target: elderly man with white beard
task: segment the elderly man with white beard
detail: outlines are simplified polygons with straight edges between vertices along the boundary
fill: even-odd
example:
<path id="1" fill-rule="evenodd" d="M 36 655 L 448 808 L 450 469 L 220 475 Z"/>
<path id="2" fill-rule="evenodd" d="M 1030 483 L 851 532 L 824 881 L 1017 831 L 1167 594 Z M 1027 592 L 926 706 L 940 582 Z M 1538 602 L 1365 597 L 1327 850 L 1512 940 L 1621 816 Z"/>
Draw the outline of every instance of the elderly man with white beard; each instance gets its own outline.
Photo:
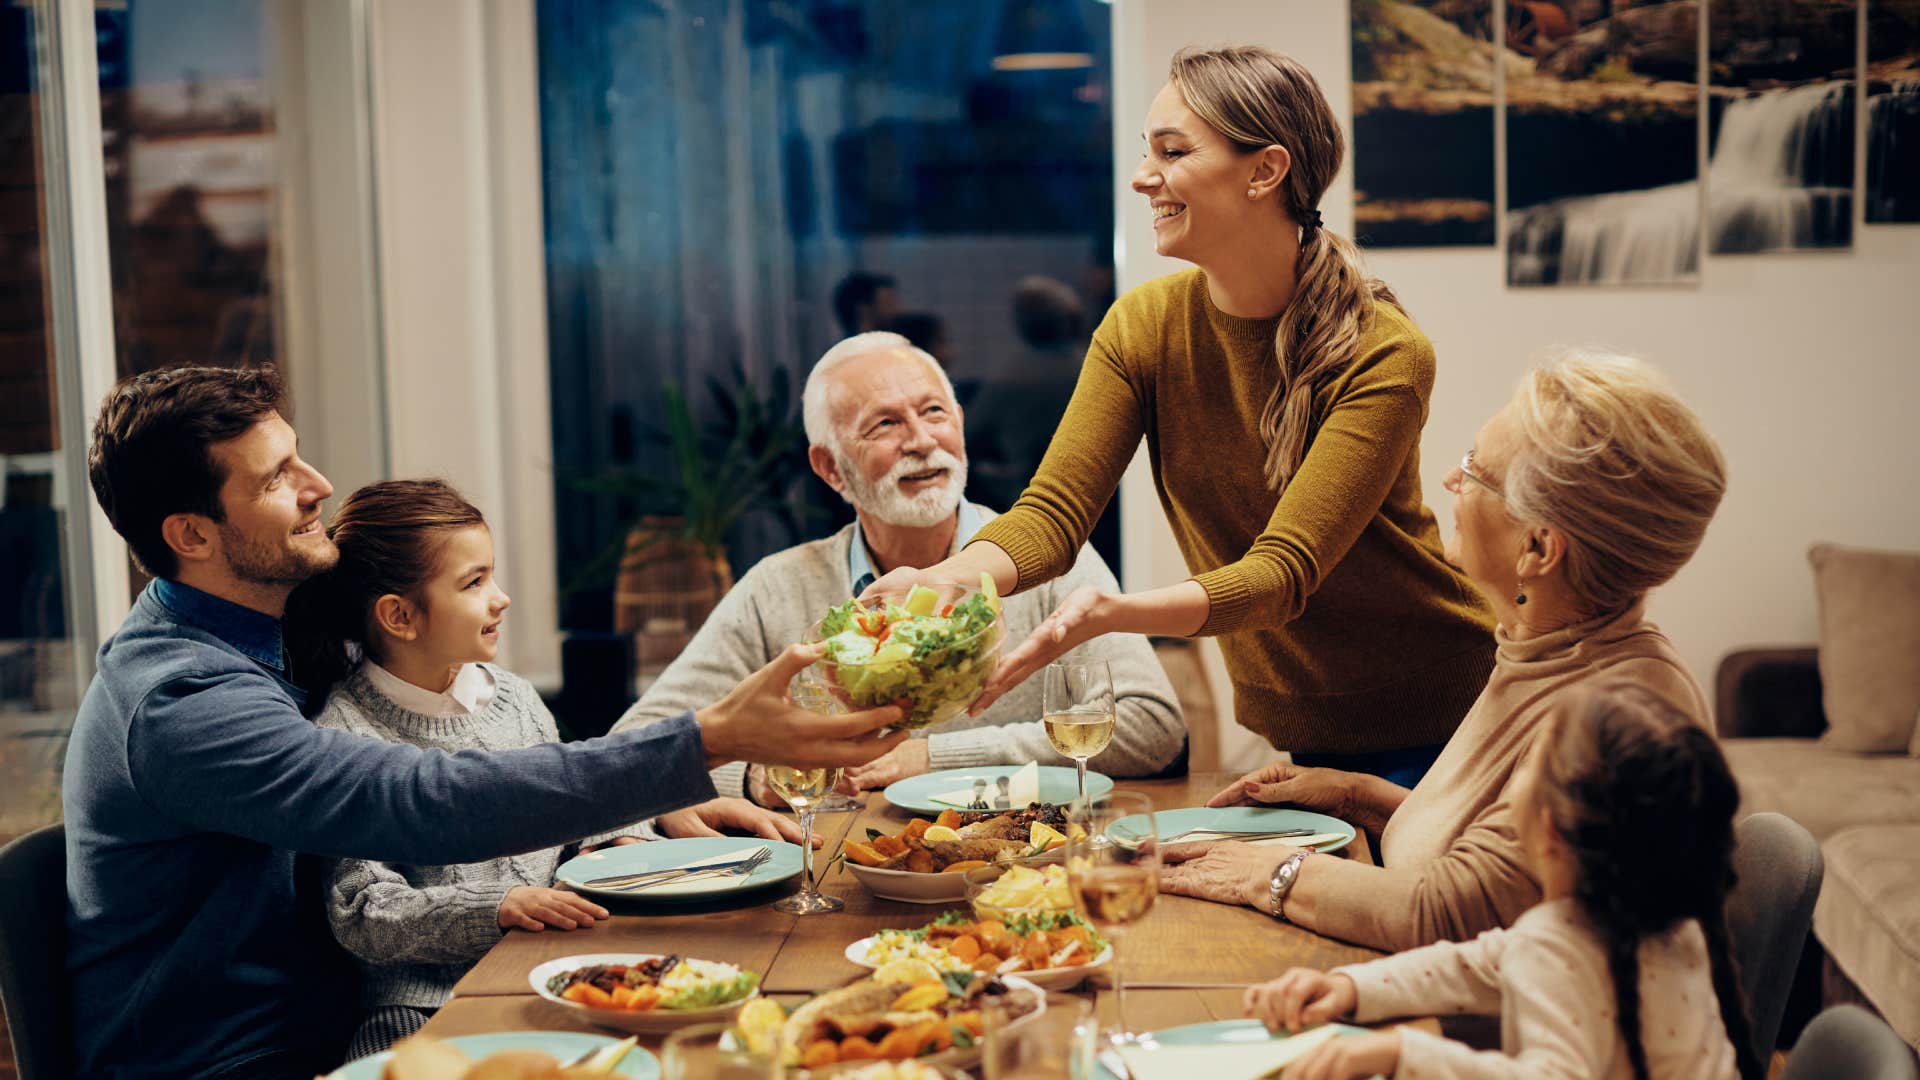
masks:
<path id="1" fill-rule="evenodd" d="M 895 567 L 931 565 L 958 551 L 995 512 L 964 500 L 967 466 L 961 411 L 948 378 L 935 359 L 898 334 L 871 331 L 840 341 L 817 361 L 804 387 L 803 410 L 812 470 L 855 508 L 856 521 L 831 536 L 772 554 L 752 567 L 720 602 L 687 647 L 615 726 L 616 730 L 661 721 L 713 700 L 807 633 L 817 618 Z M 846 775 L 854 788 L 872 789 L 930 770 L 1028 762 L 1061 763 L 1041 725 L 1041 680 L 1029 680 L 974 718 L 963 713 Z M 1147 640 L 1137 635 L 1108 635 L 1081 646 L 1064 658 L 1110 661 L 1117 707 L 1113 741 L 1090 767 L 1117 777 L 1147 776 L 1165 770 L 1180 758 L 1187 732 L 1173 691 Z M 1004 601 L 1007 641 L 1022 641 L 1079 585 L 1117 589 L 1113 575 L 1096 552 L 1084 547 L 1069 574 Z M 769 807 L 782 806 L 754 767 L 737 761 L 714 770 L 715 787 L 723 794 L 743 794 Z"/>

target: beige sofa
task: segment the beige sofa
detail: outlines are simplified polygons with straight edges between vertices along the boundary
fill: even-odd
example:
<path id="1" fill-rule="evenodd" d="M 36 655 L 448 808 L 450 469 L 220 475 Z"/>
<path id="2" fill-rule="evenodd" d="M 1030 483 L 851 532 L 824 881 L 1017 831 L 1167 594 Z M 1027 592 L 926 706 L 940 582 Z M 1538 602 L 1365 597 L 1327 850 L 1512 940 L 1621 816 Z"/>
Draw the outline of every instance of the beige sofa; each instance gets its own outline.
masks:
<path id="1" fill-rule="evenodd" d="M 1718 723 L 1725 751 L 1742 788 L 1742 813 L 1775 810 L 1807 827 L 1822 845 L 1826 874 L 1814 917 L 1814 934 L 1829 963 L 1827 998 L 1860 996 L 1912 1045 L 1920 1046 L 1920 724 L 1920 554 L 1887 553 L 1818 545 L 1809 553 L 1820 603 L 1819 648 L 1752 650 L 1732 654 L 1722 663 L 1717 682 Z"/>

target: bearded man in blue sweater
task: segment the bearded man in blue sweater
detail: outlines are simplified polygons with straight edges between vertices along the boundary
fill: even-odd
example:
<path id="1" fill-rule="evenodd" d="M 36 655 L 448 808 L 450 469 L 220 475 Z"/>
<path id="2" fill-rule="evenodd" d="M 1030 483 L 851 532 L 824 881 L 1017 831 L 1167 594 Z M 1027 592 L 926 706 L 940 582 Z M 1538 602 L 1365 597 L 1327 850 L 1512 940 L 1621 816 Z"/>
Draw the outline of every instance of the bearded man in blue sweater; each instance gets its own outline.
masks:
<path id="1" fill-rule="evenodd" d="M 905 737 L 873 734 L 901 717 L 891 708 L 828 718 L 801 711 L 784 695 L 788 681 L 816 655 L 796 646 L 711 706 L 660 724 L 587 742 L 494 753 L 433 751 L 316 728 L 303 716 L 281 643 L 280 619 L 292 588 L 338 559 L 319 514 L 332 485 L 299 455 L 294 431 L 280 415 L 282 387 L 273 369 L 182 368 L 142 374 L 118 384 L 102 407 L 92 437 L 89 478 L 103 511 L 154 580 L 98 656 L 98 671 L 77 713 L 64 778 L 74 1073 L 124 1080 L 183 1077 L 309 1078 L 334 1068 L 343 1045 L 322 1018 L 338 1015 L 342 1002 L 326 978 L 338 954 L 319 917 L 318 876 L 303 873 L 303 854 L 429 865 L 469 862 L 540 849 L 714 798 L 708 768 L 735 759 L 850 766 L 871 761 Z M 712 820 L 740 824 L 722 807 Z"/>

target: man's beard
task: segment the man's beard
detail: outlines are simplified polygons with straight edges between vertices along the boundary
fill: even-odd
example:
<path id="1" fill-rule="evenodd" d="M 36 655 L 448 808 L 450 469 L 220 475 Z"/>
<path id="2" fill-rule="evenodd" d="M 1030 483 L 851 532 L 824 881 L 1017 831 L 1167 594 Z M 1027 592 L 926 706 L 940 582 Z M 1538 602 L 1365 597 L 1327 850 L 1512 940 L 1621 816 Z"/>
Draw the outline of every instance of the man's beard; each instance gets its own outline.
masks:
<path id="1" fill-rule="evenodd" d="M 339 556 L 337 547 L 329 540 L 324 547 L 309 551 L 294 547 L 289 536 L 277 544 L 251 539 L 238 528 L 222 523 L 219 527 L 222 545 L 230 569 L 236 578 L 251 584 L 271 586 L 296 586 L 334 566 Z"/>
<path id="2" fill-rule="evenodd" d="M 936 449 L 929 454 L 904 456 L 877 482 L 866 481 L 857 464 L 845 456 L 836 454 L 837 463 L 848 489 L 842 496 L 856 507 L 895 527 L 910 528 L 927 528 L 938 524 L 956 511 L 963 496 L 967 474 L 967 462 L 941 449 Z M 903 477 L 935 469 L 947 469 L 946 483 L 909 496 L 900 490 L 899 483 Z"/>

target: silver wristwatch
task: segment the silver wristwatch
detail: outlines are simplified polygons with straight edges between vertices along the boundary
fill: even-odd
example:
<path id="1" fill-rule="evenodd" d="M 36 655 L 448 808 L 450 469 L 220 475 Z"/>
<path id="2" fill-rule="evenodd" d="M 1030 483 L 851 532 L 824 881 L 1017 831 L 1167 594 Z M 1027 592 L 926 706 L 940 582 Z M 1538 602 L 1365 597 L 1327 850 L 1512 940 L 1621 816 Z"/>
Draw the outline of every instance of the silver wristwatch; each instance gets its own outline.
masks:
<path id="1" fill-rule="evenodd" d="M 1305 848 L 1290 855 L 1276 867 L 1270 880 L 1268 912 L 1275 918 L 1285 922 L 1284 902 L 1297 881 L 1301 865 L 1311 852 Z"/>

